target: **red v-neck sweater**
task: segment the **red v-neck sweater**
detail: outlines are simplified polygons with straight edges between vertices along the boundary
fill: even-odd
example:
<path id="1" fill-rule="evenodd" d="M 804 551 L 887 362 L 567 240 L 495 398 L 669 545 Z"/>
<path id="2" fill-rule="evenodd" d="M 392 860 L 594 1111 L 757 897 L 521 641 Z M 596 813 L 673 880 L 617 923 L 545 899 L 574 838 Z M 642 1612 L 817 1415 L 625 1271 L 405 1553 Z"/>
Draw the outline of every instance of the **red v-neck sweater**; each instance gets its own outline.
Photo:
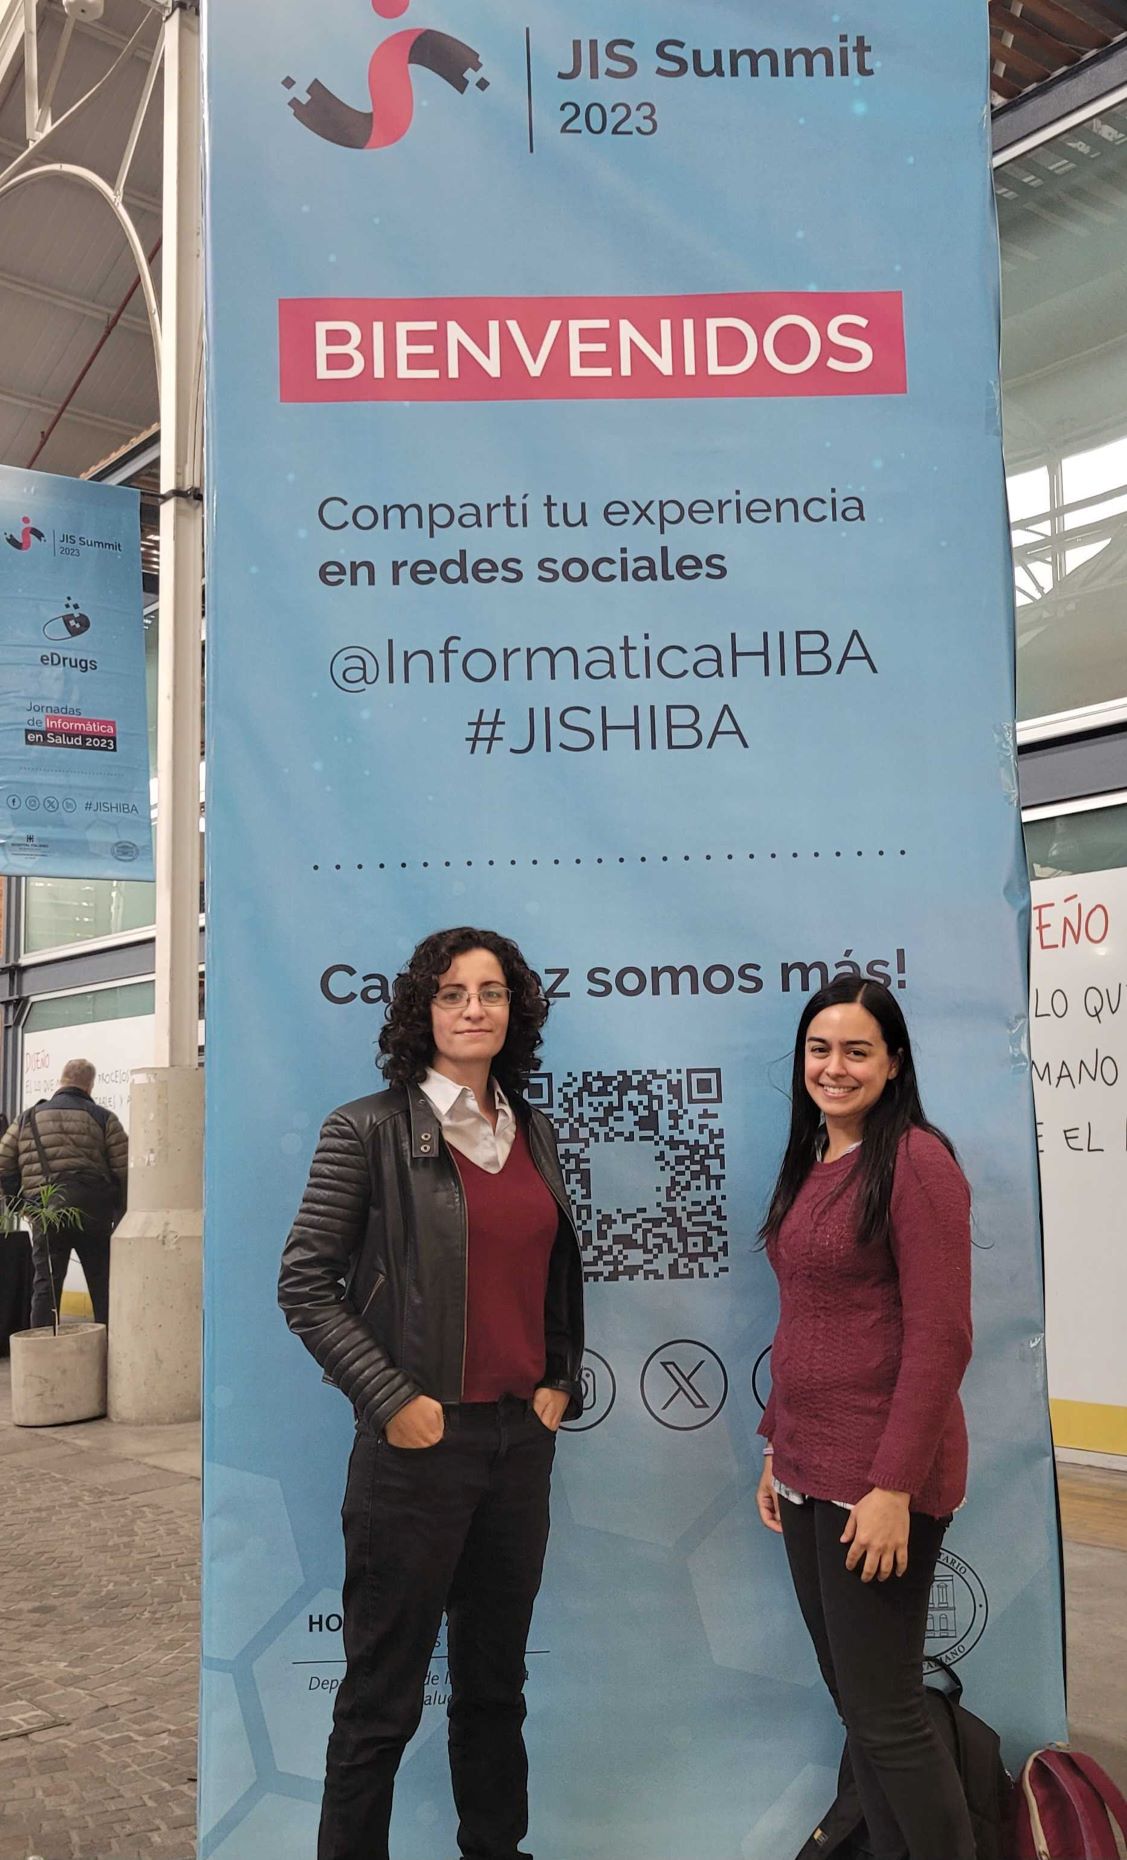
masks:
<path id="1" fill-rule="evenodd" d="M 466 1346 L 462 1399 L 467 1402 L 493 1402 L 508 1394 L 529 1399 L 545 1374 L 545 1303 L 550 1258 L 558 1229 L 559 1207 L 535 1166 L 524 1131 L 520 1126 L 505 1164 L 499 1174 L 486 1171 L 450 1146 L 465 1195 L 468 1226 Z"/>
<path id="2" fill-rule="evenodd" d="M 771 1357 L 772 1390 L 759 1432 L 773 1444 L 775 1478 L 809 1497 L 856 1503 L 874 1487 L 910 1492 L 912 1509 L 941 1517 L 953 1512 L 966 1496 L 967 1436 L 958 1390 L 971 1353 L 970 1196 L 965 1177 L 945 1147 L 932 1134 L 914 1128 L 902 1139 L 896 1163 L 891 1208 L 891 1247 L 858 1244 L 855 1235 L 855 1152 L 812 1169 L 767 1253 L 779 1281 L 780 1315 Z"/>

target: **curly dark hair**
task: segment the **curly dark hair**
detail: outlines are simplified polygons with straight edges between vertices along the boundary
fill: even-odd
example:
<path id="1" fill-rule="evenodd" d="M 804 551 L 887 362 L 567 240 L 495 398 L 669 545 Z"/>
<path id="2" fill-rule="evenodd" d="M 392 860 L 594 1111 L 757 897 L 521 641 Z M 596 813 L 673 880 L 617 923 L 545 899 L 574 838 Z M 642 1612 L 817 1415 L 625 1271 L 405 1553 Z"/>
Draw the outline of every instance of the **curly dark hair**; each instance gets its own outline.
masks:
<path id="1" fill-rule="evenodd" d="M 421 941 L 393 984 L 392 998 L 379 1039 L 380 1056 L 377 1063 L 390 1085 L 420 1084 L 434 1057 L 431 1008 L 438 981 L 457 956 L 482 948 L 496 956 L 512 994 L 506 1041 L 491 1066 L 505 1093 L 524 1093 L 537 1061 L 548 1004 L 540 977 L 527 963 L 515 942 L 493 931 L 462 926 L 432 933 Z"/>

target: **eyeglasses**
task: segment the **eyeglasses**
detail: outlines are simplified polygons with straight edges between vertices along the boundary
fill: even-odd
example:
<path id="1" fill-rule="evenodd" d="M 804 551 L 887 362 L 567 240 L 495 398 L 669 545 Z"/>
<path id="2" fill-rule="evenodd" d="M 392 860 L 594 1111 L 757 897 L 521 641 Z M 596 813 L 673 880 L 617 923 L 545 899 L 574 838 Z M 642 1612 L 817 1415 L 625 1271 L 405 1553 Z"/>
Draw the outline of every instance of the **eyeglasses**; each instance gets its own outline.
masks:
<path id="1" fill-rule="evenodd" d="M 471 998 L 476 998 L 481 1006 L 488 1008 L 497 1008 L 510 1003 L 512 992 L 508 986 L 497 984 L 487 984 L 479 990 L 472 991 L 461 985 L 448 985 L 437 990 L 433 998 L 436 1005 L 446 1011 L 460 1010 L 466 1007 Z"/>

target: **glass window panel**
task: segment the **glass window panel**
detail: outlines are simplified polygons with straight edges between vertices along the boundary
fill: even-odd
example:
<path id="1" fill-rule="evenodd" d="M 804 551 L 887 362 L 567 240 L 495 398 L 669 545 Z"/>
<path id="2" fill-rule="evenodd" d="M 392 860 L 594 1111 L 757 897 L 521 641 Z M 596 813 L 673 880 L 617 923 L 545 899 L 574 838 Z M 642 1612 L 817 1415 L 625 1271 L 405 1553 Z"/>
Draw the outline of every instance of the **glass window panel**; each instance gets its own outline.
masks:
<path id="1" fill-rule="evenodd" d="M 1062 476 L 1065 501 L 1071 503 L 1078 499 L 1095 497 L 1099 492 L 1127 489 L 1127 436 L 1092 449 L 1066 456 L 1062 464 Z"/>
<path id="2" fill-rule="evenodd" d="M 1110 870 L 1127 865 L 1127 805 L 1117 804 L 1106 807 L 1061 813 L 1055 816 L 1025 821 L 1024 829 L 1030 879 L 1041 879 L 1075 875 L 1086 872 Z"/>
<path id="3" fill-rule="evenodd" d="M 1002 256 L 1003 396 L 1006 459 L 1015 559 L 1018 715 L 1022 720 L 1127 698 L 1127 324 L 1123 312 L 1123 255 L 1127 247 L 1127 105 L 1117 106 L 1003 166 L 995 174 Z"/>
<path id="4" fill-rule="evenodd" d="M 155 885 L 136 881 L 29 878 L 25 884 L 24 952 L 30 953 L 152 926 L 155 921 Z"/>
<path id="5" fill-rule="evenodd" d="M 30 1007 L 24 1026 L 25 1037 L 59 1027 L 74 1027 L 150 1014 L 155 1011 L 155 984 L 150 980 L 34 1001 Z"/>
<path id="6" fill-rule="evenodd" d="M 1049 475 L 1046 467 L 1038 467 L 1031 470 L 1012 474 L 1007 477 L 1007 490 L 1011 522 L 1016 524 L 1019 519 L 1040 516 L 1047 511 L 1049 504 Z"/>

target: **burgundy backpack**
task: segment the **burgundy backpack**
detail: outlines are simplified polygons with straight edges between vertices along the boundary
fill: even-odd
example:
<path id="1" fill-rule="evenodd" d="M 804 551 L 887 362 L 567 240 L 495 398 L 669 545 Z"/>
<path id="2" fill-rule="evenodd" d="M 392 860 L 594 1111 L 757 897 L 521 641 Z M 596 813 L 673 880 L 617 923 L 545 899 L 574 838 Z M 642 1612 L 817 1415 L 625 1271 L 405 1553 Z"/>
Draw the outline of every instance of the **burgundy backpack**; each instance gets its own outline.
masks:
<path id="1" fill-rule="evenodd" d="M 1036 1751 L 1024 1767 L 1017 1796 L 1011 1843 L 1012 1860 L 1127 1860 L 1127 1800 L 1114 1782 L 1094 1760 L 1078 1751 L 1056 1748 Z"/>

